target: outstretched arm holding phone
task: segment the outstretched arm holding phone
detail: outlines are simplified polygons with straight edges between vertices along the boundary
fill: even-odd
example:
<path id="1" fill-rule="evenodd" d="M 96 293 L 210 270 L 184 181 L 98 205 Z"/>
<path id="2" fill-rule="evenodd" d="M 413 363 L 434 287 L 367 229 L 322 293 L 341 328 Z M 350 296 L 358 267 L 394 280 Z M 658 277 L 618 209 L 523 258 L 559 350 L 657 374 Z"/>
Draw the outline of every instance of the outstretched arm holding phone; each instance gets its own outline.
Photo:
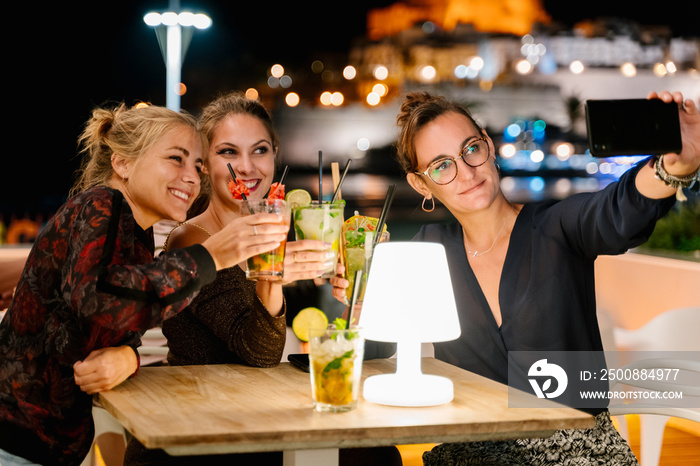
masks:
<path id="1" fill-rule="evenodd" d="M 700 165 L 700 113 L 696 104 L 693 100 L 689 99 L 684 100 L 681 93 L 664 91 L 660 93 L 652 92 L 646 98 L 653 99 L 658 98 L 665 102 L 675 102 L 679 108 L 679 116 L 681 129 L 682 147 L 680 154 L 671 153 L 663 155 L 659 163 L 662 169 L 669 175 L 674 178 L 682 179 L 690 177 L 694 174 L 697 181 Z M 650 164 L 644 167 L 638 172 L 635 182 L 640 193 L 651 199 L 659 199 L 671 196 L 679 189 L 671 185 L 657 177 L 654 165 Z"/>

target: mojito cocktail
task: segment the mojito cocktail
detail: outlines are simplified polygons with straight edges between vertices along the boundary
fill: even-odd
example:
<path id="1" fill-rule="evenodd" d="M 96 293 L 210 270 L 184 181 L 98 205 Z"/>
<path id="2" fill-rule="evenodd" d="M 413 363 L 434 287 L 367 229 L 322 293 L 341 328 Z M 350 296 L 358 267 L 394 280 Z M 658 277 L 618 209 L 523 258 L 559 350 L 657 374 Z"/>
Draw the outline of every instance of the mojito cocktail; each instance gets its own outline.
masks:
<path id="1" fill-rule="evenodd" d="M 344 277 L 350 282 L 346 291 L 345 304 L 350 305 L 355 283 L 355 275 L 358 270 L 362 270 L 356 303 L 361 304 L 363 300 L 372 257 L 373 249 L 372 243 L 376 234 L 378 218 L 360 216 L 356 214 L 344 223 L 342 237 L 345 270 Z M 389 241 L 389 234 L 385 224 L 379 242 Z"/>
<path id="2" fill-rule="evenodd" d="M 358 399 L 364 350 L 364 341 L 358 328 L 339 330 L 330 327 L 326 329 L 310 329 L 310 371 L 314 409 L 321 412 L 344 412 L 356 408 Z"/>
<path id="3" fill-rule="evenodd" d="M 294 206 L 293 210 L 295 234 L 297 240 L 311 239 L 316 240 L 320 240 L 332 244 L 332 250 L 334 257 L 328 262 L 332 262 L 324 272 L 322 278 L 329 278 L 335 276 L 336 264 L 337 264 L 341 231 L 343 226 L 345 201 L 341 200 L 332 203 L 328 202 L 321 203 L 314 201 L 308 204 Z"/>

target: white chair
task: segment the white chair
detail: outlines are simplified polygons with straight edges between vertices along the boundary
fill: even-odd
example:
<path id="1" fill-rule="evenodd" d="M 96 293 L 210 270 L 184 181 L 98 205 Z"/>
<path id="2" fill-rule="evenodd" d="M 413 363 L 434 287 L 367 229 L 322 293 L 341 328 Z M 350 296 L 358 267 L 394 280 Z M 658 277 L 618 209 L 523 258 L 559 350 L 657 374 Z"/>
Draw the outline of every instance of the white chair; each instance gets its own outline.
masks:
<path id="1" fill-rule="evenodd" d="M 124 448 L 126 448 L 126 437 L 124 428 L 117 420 L 102 407 L 94 405 L 92 411 L 95 428 L 95 436 L 92 445 L 88 454 L 81 464 L 81 466 L 95 466 L 98 464 L 95 446 L 96 441 L 101 435 L 110 433 L 120 435 L 122 436 L 124 443 Z"/>
<path id="2" fill-rule="evenodd" d="M 88 455 L 81 464 L 81 466 L 97 466 L 95 450 L 95 444 L 97 440 L 102 434 L 110 433 L 121 435 L 124 439 L 124 448 L 126 448 L 126 438 L 124 428 L 116 419 L 100 406 L 93 406 L 92 414 L 95 427 L 95 436 L 92 446 Z M 156 363 L 161 363 L 166 360 L 168 351 L 167 340 L 164 336 L 160 328 L 156 327 L 148 330 L 142 337 L 142 345 L 138 349 L 141 361 L 141 366 L 144 366 Z"/>
<path id="3" fill-rule="evenodd" d="M 637 330 L 613 328 L 614 341 L 618 350 L 629 351 L 669 352 L 692 351 L 700 351 L 700 339 L 697 332 L 700 327 L 700 306 L 670 310 L 659 315 Z M 665 426 L 671 416 L 700 422 L 700 410 L 659 405 L 652 406 L 645 402 L 644 404 L 614 404 L 609 407 L 611 415 L 639 414 L 640 422 L 640 434 L 641 466 L 658 466 Z M 632 362 L 622 368 L 627 369 L 678 369 L 685 374 L 700 374 L 700 361 L 659 357 Z M 660 381 L 647 379 L 624 383 L 627 385 L 649 390 L 676 391 L 682 390 L 686 401 L 687 396 L 695 397 L 700 395 L 699 385 L 684 386 L 667 380 Z"/>
<path id="4" fill-rule="evenodd" d="M 156 327 L 146 331 L 142 338 L 142 344 L 138 349 L 141 360 L 141 366 L 146 366 L 157 363 L 162 363 L 166 361 L 169 349 L 167 345 L 167 341 L 162 332 L 161 328 Z"/>
<path id="5" fill-rule="evenodd" d="M 607 311 L 599 309 L 597 313 L 597 318 L 604 351 L 606 352 L 606 360 L 608 367 L 619 367 L 619 361 L 617 355 L 618 348 L 617 348 L 614 337 L 614 331 L 615 327 L 613 319 Z M 628 442 L 630 441 L 629 432 L 627 421 L 624 415 L 614 416 L 617 423 L 617 428 L 622 437 Z"/>

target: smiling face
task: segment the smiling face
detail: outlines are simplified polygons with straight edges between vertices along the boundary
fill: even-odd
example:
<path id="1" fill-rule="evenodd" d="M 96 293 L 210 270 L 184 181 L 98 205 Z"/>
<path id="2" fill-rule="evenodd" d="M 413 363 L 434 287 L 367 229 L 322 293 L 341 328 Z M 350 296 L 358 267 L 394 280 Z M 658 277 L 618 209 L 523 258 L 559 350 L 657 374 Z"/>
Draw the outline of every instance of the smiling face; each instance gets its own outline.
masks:
<path id="1" fill-rule="evenodd" d="M 200 136 L 192 127 L 180 125 L 167 132 L 137 160 L 127 160 L 115 153 L 113 160 L 113 164 L 117 178 L 112 184 L 122 191 L 133 212 L 137 223 L 144 229 L 163 219 L 182 221 L 186 220 L 187 211 L 199 192 L 200 186 L 200 173 L 202 165 L 202 142 Z"/>
<path id="2" fill-rule="evenodd" d="M 228 187 L 231 177 L 227 164 L 231 164 L 237 179 L 245 183 L 250 191 L 248 199 L 261 199 L 267 194 L 274 176 L 276 148 L 273 144 L 271 136 L 263 123 L 256 117 L 244 113 L 230 114 L 222 120 L 215 129 L 210 146 L 206 168 L 211 180 L 214 200 L 230 203 L 233 199 Z"/>
<path id="3" fill-rule="evenodd" d="M 407 175 L 408 183 L 424 197 L 436 196 L 454 215 L 464 212 L 472 212 L 488 208 L 500 193 L 499 177 L 491 156 L 489 161 L 477 167 L 470 167 L 461 159 L 457 160 L 458 172 L 456 177 L 450 184 L 438 185 L 426 176 L 413 173 Z M 466 142 L 474 138 L 484 137 L 485 133 L 480 132 L 468 118 L 455 112 L 448 112 L 436 118 L 419 130 L 415 137 L 414 142 L 417 159 L 417 172 L 424 172 L 431 163 L 446 157 L 450 158 L 458 156 Z M 490 153 L 494 154 L 492 141 L 487 137 Z"/>

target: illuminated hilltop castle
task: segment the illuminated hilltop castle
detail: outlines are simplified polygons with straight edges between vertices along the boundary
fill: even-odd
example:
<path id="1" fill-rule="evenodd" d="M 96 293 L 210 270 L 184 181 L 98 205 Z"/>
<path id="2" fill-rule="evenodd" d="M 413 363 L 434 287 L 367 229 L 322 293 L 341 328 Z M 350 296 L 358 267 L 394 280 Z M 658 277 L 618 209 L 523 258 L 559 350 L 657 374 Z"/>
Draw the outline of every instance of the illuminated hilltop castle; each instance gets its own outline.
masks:
<path id="1" fill-rule="evenodd" d="M 444 30 L 451 31 L 459 24 L 472 24 L 475 30 L 482 32 L 501 33 L 508 33 L 516 35 L 524 35 L 530 32 L 535 23 L 548 24 L 551 19 L 544 10 L 539 0 L 410 0 L 405 2 L 398 2 L 386 8 L 374 9 L 368 13 L 367 22 L 368 37 L 372 40 L 378 40 L 387 36 L 392 36 L 402 31 L 409 29 L 417 22 L 429 21 Z"/>

